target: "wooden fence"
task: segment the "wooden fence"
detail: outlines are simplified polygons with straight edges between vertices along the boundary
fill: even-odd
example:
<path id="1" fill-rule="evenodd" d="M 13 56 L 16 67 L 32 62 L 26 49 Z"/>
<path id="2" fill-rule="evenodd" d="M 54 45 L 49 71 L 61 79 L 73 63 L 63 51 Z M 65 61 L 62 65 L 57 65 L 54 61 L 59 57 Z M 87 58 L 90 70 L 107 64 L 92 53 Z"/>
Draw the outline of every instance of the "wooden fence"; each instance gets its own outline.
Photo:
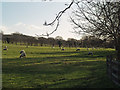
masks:
<path id="1" fill-rule="evenodd" d="M 120 86 L 120 62 L 119 62 L 114 58 L 111 56 L 107 56 L 107 62 L 106 60 L 107 68 L 107 73 L 110 79 L 116 84 Z"/>

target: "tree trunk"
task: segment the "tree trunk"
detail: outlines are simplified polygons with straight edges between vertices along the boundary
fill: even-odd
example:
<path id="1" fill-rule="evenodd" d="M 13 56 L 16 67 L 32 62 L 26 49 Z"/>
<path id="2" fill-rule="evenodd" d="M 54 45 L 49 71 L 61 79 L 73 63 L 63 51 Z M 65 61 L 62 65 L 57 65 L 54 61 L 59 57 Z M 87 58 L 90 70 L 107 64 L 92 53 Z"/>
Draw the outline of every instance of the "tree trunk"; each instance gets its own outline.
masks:
<path id="1" fill-rule="evenodd" d="M 117 58 L 119 62 L 120 60 L 120 8 L 119 6 L 118 13 L 118 21 L 119 19 L 118 24 L 118 31 L 117 29 L 118 34 L 117 43 L 118 41 L 117 48 L 118 46 L 117 51 Z"/>
<path id="2" fill-rule="evenodd" d="M 118 46 L 117 57 L 120 62 L 120 37 L 119 35 L 118 42 Z"/>
<path id="3" fill-rule="evenodd" d="M 120 37 L 119 35 L 117 42 L 115 46 L 116 46 L 116 50 L 117 60 L 120 61 Z"/>
<path id="4" fill-rule="evenodd" d="M 117 51 L 117 60 L 120 61 L 120 46 L 119 49 Z"/>

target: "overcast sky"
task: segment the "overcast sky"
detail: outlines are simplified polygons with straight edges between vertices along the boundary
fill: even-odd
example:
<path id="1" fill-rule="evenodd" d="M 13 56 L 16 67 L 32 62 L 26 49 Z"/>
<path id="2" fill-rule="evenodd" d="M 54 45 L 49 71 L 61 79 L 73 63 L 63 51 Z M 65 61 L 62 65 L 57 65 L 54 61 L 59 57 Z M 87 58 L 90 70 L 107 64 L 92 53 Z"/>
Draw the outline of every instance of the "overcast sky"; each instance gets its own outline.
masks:
<path id="1" fill-rule="evenodd" d="M 46 32 L 50 33 L 55 27 L 53 26 L 47 27 L 42 24 L 46 21 L 49 22 L 50 22 L 54 19 L 57 13 L 62 10 L 66 7 L 65 3 L 70 3 L 68 2 L 8 2 L 4 0 L 3 1 L 5 2 L 2 2 L 2 26 L 0 26 L 0 28 L 5 34 L 9 34 L 15 32 L 24 33 L 22 34 L 28 35 L 35 36 L 35 34 L 41 35 L 42 34 L 46 34 Z M 72 28 L 73 27 L 70 22 L 69 17 L 70 13 L 71 15 L 71 9 L 64 14 L 60 20 L 60 25 L 57 31 L 49 37 L 63 36 L 63 39 L 67 40 L 67 38 L 71 38 L 80 39 L 80 36 L 77 35 L 73 33 L 70 33 L 74 31 Z"/>

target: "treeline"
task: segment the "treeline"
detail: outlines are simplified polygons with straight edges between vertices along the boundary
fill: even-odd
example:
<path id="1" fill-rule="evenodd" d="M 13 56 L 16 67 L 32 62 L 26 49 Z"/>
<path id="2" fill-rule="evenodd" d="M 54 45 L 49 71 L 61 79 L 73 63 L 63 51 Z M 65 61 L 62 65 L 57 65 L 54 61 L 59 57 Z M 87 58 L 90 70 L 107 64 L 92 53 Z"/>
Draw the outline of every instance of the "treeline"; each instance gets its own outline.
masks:
<path id="1" fill-rule="evenodd" d="M 18 33 L 13 33 L 9 35 L 5 34 L 2 34 L 2 41 L 3 43 L 14 44 L 18 45 L 18 44 L 22 45 L 31 46 L 50 46 L 55 47 L 53 46 L 66 47 L 89 47 L 87 48 L 94 47 L 99 47 L 110 48 L 114 48 L 114 41 L 112 39 L 108 40 L 104 39 L 100 39 L 94 36 L 85 36 L 81 38 L 83 39 L 77 40 L 73 38 L 68 38 L 68 40 L 63 40 L 61 36 L 57 36 L 56 38 L 50 38 L 38 37 L 34 37 L 25 35 Z"/>

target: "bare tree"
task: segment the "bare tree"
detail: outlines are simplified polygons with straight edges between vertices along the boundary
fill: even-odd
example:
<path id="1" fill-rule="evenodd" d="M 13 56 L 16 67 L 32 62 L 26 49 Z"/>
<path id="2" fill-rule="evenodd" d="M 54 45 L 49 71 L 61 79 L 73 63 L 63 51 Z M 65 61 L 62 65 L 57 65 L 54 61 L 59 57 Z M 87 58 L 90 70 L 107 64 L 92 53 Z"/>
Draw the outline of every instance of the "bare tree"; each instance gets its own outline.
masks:
<path id="1" fill-rule="evenodd" d="M 56 21 L 57 23 L 56 27 L 51 33 L 47 33 L 46 36 L 48 36 L 54 33 L 57 29 L 59 25 L 59 20 L 63 14 L 73 6 L 73 4 L 77 7 L 75 8 L 74 8 L 71 16 L 70 17 L 71 21 L 74 25 L 74 29 L 76 33 L 80 33 L 78 34 L 84 33 L 92 35 L 95 35 L 100 37 L 107 38 L 111 37 L 113 38 L 115 42 L 115 46 L 117 54 L 117 59 L 120 60 L 120 1 L 116 2 L 113 2 L 109 0 L 109 3 L 108 0 L 99 0 L 101 1 L 93 0 L 72 0 L 70 4 L 63 10 L 58 13 L 54 20 L 50 23 L 45 22 L 44 26 L 45 24 L 46 26 L 50 25 L 54 25 Z"/>
<path id="2" fill-rule="evenodd" d="M 75 32 L 81 33 L 82 32 L 83 32 L 94 35 L 101 36 L 105 38 L 113 37 L 112 38 L 114 39 L 115 43 L 115 45 L 117 53 L 117 59 L 120 60 L 120 2 L 105 2 L 107 1 L 102 2 L 102 1 L 100 2 L 96 1 L 98 2 L 91 1 L 93 2 L 83 1 L 85 2 L 77 3 L 76 2 L 77 10 L 74 10 L 73 13 L 74 16 L 72 17 L 70 17 L 73 24 L 74 22 L 75 28 L 74 26 Z"/>

